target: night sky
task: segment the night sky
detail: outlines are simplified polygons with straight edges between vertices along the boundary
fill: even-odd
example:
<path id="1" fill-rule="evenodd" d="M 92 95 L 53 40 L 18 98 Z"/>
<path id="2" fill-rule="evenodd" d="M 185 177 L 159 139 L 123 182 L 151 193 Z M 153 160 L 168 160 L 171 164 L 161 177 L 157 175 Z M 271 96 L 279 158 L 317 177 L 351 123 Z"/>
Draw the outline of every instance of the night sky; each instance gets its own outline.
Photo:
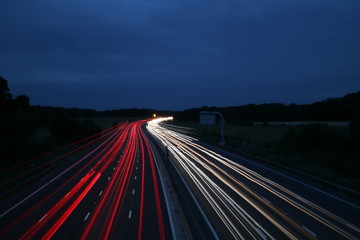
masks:
<path id="1" fill-rule="evenodd" d="M 251 103 L 309 103 L 332 97 L 340 97 L 348 93 L 360 90 L 360 0 L 354 0 L 63 0 L 0 0 L 0 76 L 6 78 L 13 95 L 27 94 L 34 105 L 87 108 L 100 110 L 124 108 L 152 108 L 162 110 L 181 110 L 194 107 L 209 106 L 233 106 Z"/>

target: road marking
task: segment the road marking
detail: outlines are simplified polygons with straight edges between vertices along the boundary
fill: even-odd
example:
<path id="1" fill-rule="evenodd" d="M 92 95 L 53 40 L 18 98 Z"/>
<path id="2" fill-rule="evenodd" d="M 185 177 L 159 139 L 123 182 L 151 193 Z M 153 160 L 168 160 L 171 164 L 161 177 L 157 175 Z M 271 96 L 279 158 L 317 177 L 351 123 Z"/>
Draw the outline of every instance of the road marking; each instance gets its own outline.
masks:
<path id="1" fill-rule="evenodd" d="M 302 226 L 304 229 L 314 236 L 317 237 L 317 235 L 309 229 L 307 227 L 303 226 Z"/>
<path id="2" fill-rule="evenodd" d="M 136 181 L 137 177 L 137 176 L 135 176 L 134 178 Z"/>
<path id="3" fill-rule="evenodd" d="M 117 169 L 115 168 L 114 166 L 113 170 Z"/>
<path id="4" fill-rule="evenodd" d="M 107 180 L 109 181 L 110 179 L 110 175 Z"/>
<path id="5" fill-rule="evenodd" d="M 135 189 L 132 190 L 132 195 L 136 194 L 135 193 Z"/>
<path id="6" fill-rule="evenodd" d="M 42 221 L 47 217 L 47 214 L 45 214 L 38 222 L 40 223 Z"/>
<path id="7" fill-rule="evenodd" d="M 101 196 L 103 192 L 104 191 L 100 191 L 99 194 L 99 196 Z"/>
<path id="8" fill-rule="evenodd" d="M 90 215 L 90 212 L 88 212 L 85 217 L 84 220 L 85 222 L 87 220 Z"/>
<path id="9" fill-rule="evenodd" d="M 101 147 L 108 142 L 110 138 L 107 139 L 107 140 L 90 152 L 85 156 L 78 161 L 74 163 L 74 164 L 70 166 L 54 178 L 49 181 L 33 192 L 29 195 L 24 198 L 19 202 L 14 205 L 10 208 L 4 212 L 0 214 L 0 218 L 1 218 L 17 207 L 22 204 L 29 199 L 49 185 L 66 173 L 75 166 L 83 161 L 96 151 Z"/>
<path id="10" fill-rule="evenodd" d="M 136 170 L 138 170 L 138 167 L 136 167 Z"/>
<path id="11" fill-rule="evenodd" d="M 130 210 L 128 215 L 128 219 L 131 219 L 132 214 L 132 210 Z"/>

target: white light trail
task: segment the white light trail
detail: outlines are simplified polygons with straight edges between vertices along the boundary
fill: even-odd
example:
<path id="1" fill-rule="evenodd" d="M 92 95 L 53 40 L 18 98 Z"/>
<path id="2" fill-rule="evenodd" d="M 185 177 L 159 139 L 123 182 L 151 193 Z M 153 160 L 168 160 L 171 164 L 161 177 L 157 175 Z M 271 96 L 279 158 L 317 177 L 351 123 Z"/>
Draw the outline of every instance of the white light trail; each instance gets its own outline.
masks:
<path id="1" fill-rule="evenodd" d="M 159 123 L 173 118 L 158 118 L 149 122 L 147 128 L 151 134 L 153 134 L 160 143 L 167 147 L 171 155 L 175 165 L 183 170 L 191 180 L 198 190 L 206 200 L 235 239 L 244 239 L 242 231 L 246 230 L 247 234 L 255 238 L 266 239 L 275 239 L 271 234 L 275 232 L 269 227 L 269 223 L 290 239 L 295 239 L 299 238 L 299 234 L 309 239 L 314 239 L 315 234 L 306 230 L 301 223 L 297 222 L 284 213 L 279 206 L 259 194 L 258 190 L 272 195 L 284 204 L 288 204 L 301 212 L 317 221 L 346 238 L 354 238 L 351 234 L 340 228 L 341 224 L 347 225 L 349 223 L 329 212 L 317 205 L 299 196 L 293 192 L 253 171 L 223 156 L 200 145 L 197 139 L 172 131 L 160 126 Z M 248 212 L 249 210 L 244 208 L 233 198 L 234 194 L 238 198 L 242 199 L 261 215 L 265 218 L 260 222 L 255 220 Z M 244 181 L 248 181 L 252 187 L 243 184 Z M 351 225 L 355 230 L 360 231 L 357 227 Z M 222 186 L 227 186 L 225 190 Z"/>

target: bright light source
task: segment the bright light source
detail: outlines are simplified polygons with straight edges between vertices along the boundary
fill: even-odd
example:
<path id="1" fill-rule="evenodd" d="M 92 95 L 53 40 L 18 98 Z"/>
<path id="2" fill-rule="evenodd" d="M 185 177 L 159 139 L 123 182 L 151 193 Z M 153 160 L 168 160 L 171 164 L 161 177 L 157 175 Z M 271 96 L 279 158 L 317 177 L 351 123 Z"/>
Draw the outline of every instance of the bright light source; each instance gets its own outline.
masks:
<path id="1" fill-rule="evenodd" d="M 155 119 L 157 115 L 155 114 L 153 114 L 153 116 Z"/>

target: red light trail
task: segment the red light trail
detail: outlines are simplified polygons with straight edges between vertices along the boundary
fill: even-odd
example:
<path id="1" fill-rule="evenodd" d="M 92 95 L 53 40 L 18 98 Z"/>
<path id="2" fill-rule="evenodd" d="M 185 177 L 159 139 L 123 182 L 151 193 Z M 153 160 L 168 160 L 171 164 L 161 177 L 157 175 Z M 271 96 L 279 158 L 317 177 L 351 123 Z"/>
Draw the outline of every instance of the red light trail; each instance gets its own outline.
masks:
<path id="1" fill-rule="evenodd" d="M 75 232 L 69 232 L 72 236 L 82 239 L 116 239 L 127 232 L 130 227 L 137 229 L 131 238 L 136 239 L 144 239 L 144 226 L 157 224 L 155 235 L 158 239 L 166 239 L 164 218 L 167 214 L 162 206 L 163 200 L 159 187 L 158 174 L 156 170 L 152 151 L 142 128 L 147 120 L 122 124 L 72 144 L 77 146 L 75 150 L 71 150 L 60 157 L 56 157 L 41 165 L 37 169 L 55 162 L 68 155 L 93 143 L 97 142 L 98 146 L 85 156 L 66 168 L 15 205 L 3 213 L 0 218 L 10 219 L 0 232 L 0 236 L 3 240 L 7 238 L 30 239 L 46 239 L 57 238 L 68 231 L 66 226 L 71 226 L 71 222 L 76 221 L 78 226 Z M 7 184 L 31 174 L 35 169 L 9 180 Z M 85 217 L 80 224 L 77 216 L 85 207 L 90 210 L 82 213 Z M 153 217 L 150 213 L 151 209 L 157 209 Z M 65 148 L 60 149 L 44 155 L 48 156 Z M 29 161 L 37 161 L 41 157 Z M 129 193 L 131 185 L 132 194 Z M 95 193 L 101 189 L 100 194 Z M 151 184 L 147 183 L 150 178 Z M 20 166 L 13 166 L 12 169 Z M 136 191 L 138 195 L 134 196 Z"/>

